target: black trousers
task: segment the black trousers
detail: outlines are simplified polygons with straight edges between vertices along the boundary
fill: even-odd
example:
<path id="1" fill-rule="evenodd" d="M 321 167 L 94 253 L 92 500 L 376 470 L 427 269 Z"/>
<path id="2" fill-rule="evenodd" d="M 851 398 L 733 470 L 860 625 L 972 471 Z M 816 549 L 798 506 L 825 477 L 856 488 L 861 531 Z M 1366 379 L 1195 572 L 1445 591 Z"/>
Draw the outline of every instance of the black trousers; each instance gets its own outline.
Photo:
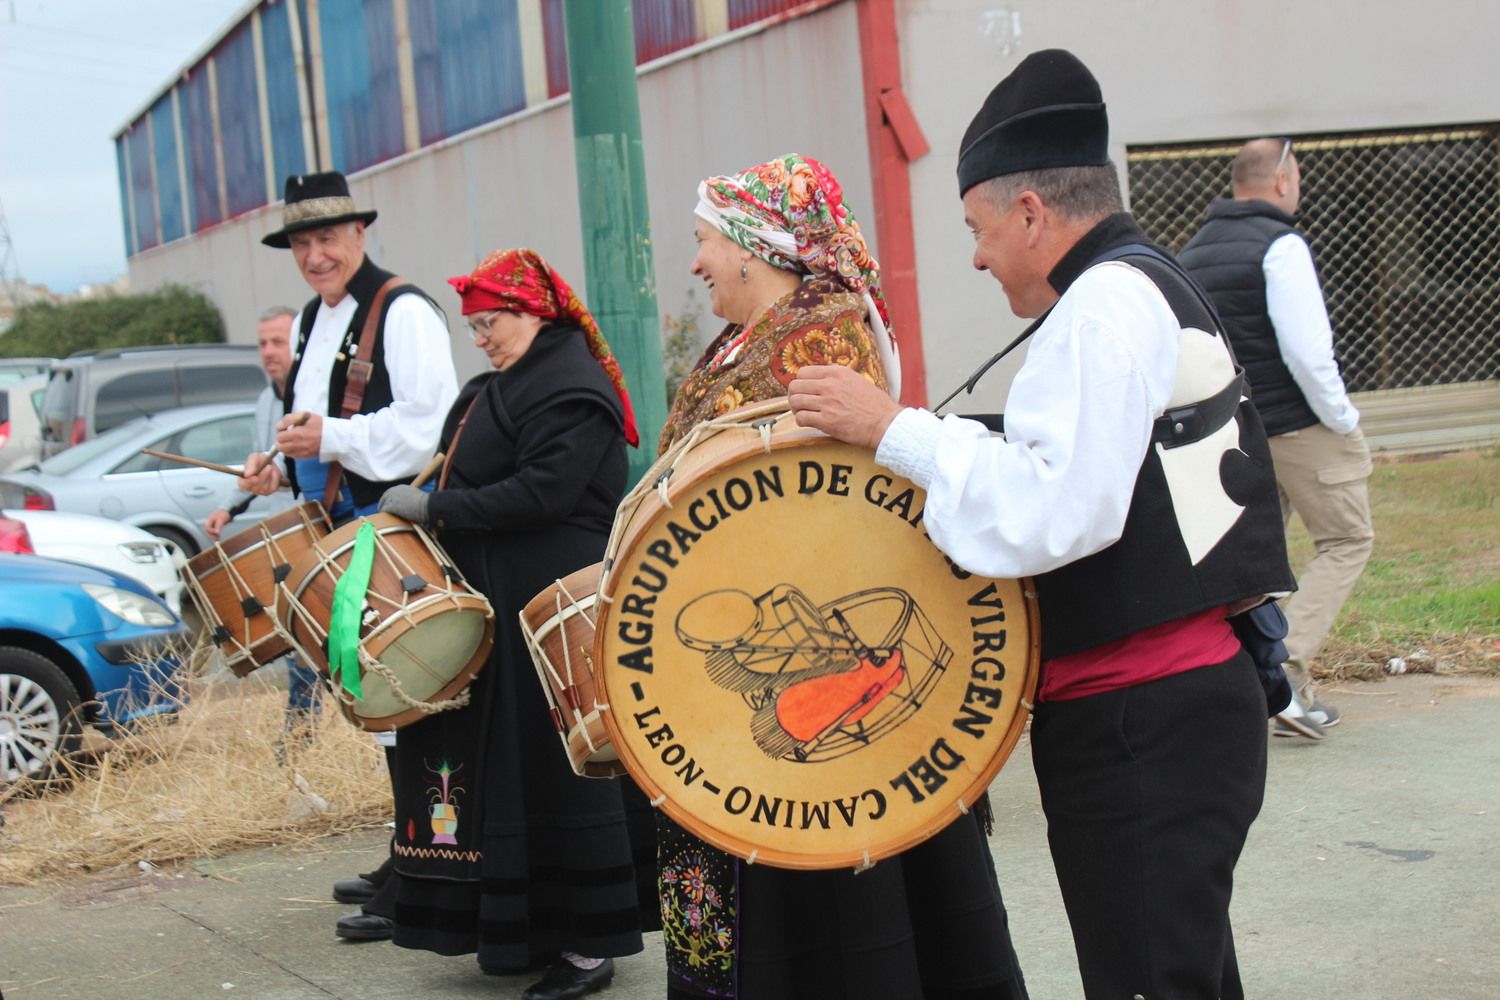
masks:
<path id="1" fill-rule="evenodd" d="M 1031 732 L 1033 753 L 1054 864 L 1073 933 L 1083 985 L 1088 998 L 1165 1000 L 1243 997 L 1228 917 L 1234 869 L 1250 826 L 1262 804 L 1266 766 L 1266 700 L 1250 659 L 1242 652 L 1230 660 L 1127 689 L 1036 707 Z"/>

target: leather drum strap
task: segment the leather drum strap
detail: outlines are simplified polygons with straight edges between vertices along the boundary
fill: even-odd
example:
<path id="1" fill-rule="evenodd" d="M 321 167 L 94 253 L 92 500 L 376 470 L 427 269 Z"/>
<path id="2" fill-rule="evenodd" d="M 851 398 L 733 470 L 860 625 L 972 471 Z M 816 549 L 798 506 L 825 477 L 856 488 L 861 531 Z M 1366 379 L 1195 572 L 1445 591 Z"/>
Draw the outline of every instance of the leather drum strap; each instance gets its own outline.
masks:
<path id="1" fill-rule="evenodd" d="M 437 489 L 442 490 L 446 487 L 454 455 L 457 449 L 458 442 L 475 406 L 483 395 L 482 389 L 470 403 L 461 419 L 447 448 Z"/>
<path id="2" fill-rule="evenodd" d="M 385 300 L 393 289 L 407 283 L 403 278 L 393 276 L 382 284 L 373 299 L 357 343 L 356 357 L 348 364 L 344 394 L 341 404 L 340 417 L 346 419 L 360 412 L 367 384 L 373 372 L 373 351 Z M 330 464 L 323 500 L 324 509 L 332 511 L 343 477 L 343 468 L 340 462 Z"/>

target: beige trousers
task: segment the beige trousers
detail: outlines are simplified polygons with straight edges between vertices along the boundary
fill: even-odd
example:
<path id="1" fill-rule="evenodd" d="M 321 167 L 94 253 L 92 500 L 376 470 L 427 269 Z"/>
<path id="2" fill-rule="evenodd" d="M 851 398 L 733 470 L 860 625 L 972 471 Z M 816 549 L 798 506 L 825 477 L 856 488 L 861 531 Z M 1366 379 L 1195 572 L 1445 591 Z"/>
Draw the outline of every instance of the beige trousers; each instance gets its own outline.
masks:
<path id="1" fill-rule="evenodd" d="M 1341 436 L 1321 424 L 1269 438 L 1284 520 L 1294 512 L 1301 518 L 1311 537 L 1316 552 L 1298 580 L 1299 589 L 1285 606 L 1290 628 L 1286 643 L 1290 657 L 1283 666 L 1303 706 L 1311 706 L 1315 690 L 1309 669 L 1332 628 L 1340 610 L 1363 571 L 1373 547 L 1374 534 L 1371 520 L 1367 484 L 1372 469 L 1370 453 L 1360 428 Z"/>

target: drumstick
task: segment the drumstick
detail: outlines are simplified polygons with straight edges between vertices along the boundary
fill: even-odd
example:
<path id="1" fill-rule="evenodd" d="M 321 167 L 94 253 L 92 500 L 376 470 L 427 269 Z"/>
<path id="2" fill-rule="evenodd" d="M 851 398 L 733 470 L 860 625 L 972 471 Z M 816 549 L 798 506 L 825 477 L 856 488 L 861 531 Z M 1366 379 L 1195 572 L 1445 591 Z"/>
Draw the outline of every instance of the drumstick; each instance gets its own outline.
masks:
<path id="1" fill-rule="evenodd" d="M 428 479 L 441 468 L 445 457 L 443 452 L 437 452 L 429 462 L 412 482 L 411 485 L 419 488 L 425 484 Z"/>
<path id="2" fill-rule="evenodd" d="M 274 444 L 259 467 L 257 474 L 265 469 L 272 462 L 279 452 L 279 446 Z M 311 413 L 306 411 L 294 415 L 288 427 L 293 427 L 302 426 L 310 419 Z"/>
<path id="3" fill-rule="evenodd" d="M 243 475 L 242 470 L 231 467 L 147 448 L 143 448 L 142 453 L 155 457 L 186 465 L 204 468 L 232 475 L 238 478 Z"/>

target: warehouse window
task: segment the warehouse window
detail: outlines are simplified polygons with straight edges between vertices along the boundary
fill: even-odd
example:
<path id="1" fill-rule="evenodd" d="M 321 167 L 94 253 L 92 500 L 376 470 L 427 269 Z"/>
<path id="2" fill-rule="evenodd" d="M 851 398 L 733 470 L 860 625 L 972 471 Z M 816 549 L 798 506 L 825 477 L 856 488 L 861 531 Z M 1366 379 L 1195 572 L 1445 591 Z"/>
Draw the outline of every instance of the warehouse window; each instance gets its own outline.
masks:
<path id="1" fill-rule="evenodd" d="M 1388 131 L 1292 136 L 1302 173 L 1301 229 L 1308 237 L 1323 283 L 1345 380 L 1353 391 L 1455 383 L 1500 378 L 1500 171 L 1496 165 L 1500 123 Z M 1243 139 L 1220 143 L 1132 146 L 1126 151 L 1132 211 L 1150 236 L 1176 252 L 1197 231 L 1210 200 L 1230 194 L 1229 165 Z"/>

